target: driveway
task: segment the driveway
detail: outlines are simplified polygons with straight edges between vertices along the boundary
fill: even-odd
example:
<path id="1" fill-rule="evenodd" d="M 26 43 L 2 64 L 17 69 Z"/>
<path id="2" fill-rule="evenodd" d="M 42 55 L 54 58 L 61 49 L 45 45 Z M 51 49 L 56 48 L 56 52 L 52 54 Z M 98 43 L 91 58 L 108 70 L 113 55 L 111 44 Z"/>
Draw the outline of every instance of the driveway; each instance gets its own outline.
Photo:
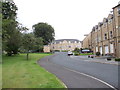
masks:
<path id="1" fill-rule="evenodd" d="M 91 62 L 83 60 L 75 59 L 68 56 L 67 57 L 67 53 L 58 53 L 54 55 L 46 57 L 38 61 L 39 64 L 50 72 L 54 74 L 69 88 L 98 88 L 102 88 L 102 89 L 103 90 L 103 88 L 115 88 L 113 89 L 118 88 L 118 66 L 116 65 L 103 64 L 99 63 Z"/>

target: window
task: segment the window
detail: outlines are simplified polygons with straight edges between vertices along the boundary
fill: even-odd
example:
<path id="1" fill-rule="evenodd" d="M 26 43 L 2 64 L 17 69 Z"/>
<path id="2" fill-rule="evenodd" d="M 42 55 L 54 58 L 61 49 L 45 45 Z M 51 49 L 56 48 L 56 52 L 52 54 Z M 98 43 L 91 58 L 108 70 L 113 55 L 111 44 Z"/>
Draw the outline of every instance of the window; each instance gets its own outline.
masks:
<path id="1" fill-rule="evenodd" d="M 71 43 L 70 40 L 69 43 Z"/>
<path id="2" fill-rule="evenodd" d="M 104 29 L 107 25 L 107 23 L 104 23 Z"/>
<path id="3" fill-rule="evenodd" d="M 96 52 L 98 52 L 98 47 L 96 45 Z"/>
<path id="4" fill-rule="evenodd" d="M 99 35 L 98 40 L 99 43 L 101 41 L 101 37 Z"/>
<path id="5" fill-rule="evenodd" d="M 99 25 L 98 30 L 100 30 L 101 29 Z"/>
<path id="6" fill-rule="evenodd" d="M 53 45 L 53 50 L 55 48 Z"/>
<path id="7" fill-rule="evenodd" d="M 105 32 L 104 37 L 105 41 L 107 38 L 107 34 Z"/>
<path id="8" fill-rule="evenodd" d="M 120 15 L 120 7 L 118 7 L 118 15 Z"/>
<path id="9" fill-rule="evenodd" d="M 74 42 L 77 43 L 77 41 Z"/>
<path id="10" fill-rule="evenodd" d="M 108 19 L 108 23 L 111 24 L 112 23 L 112 19 Z"/>
<path id="11" fill-rule="evenodd" d="M 110 32 L 110 38 L 114 37 L 113 36 L 113 32 L 111 30 Z"/>

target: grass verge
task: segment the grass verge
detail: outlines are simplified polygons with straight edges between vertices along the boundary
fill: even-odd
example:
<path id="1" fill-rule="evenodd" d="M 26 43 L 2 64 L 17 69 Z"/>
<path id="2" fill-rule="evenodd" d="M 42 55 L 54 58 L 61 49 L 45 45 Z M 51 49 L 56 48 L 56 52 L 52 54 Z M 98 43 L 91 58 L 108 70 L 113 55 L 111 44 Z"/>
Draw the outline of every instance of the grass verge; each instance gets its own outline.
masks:
<path id="1" fill-rule="evenodd" d="M 26 59 L 26 54 L 22 54 L 14 56 L 8 57 L 10 56 L 3 56 L 2 75 L 3 76 L 2 83 L 3 81 L 2 86 L 4 88 L 64 88 L 64 87 L 60 81 L 56 78 L 56 76 L 48 72 L 44 69 L 41 67 L 36 63 L 39 59 L 49 55 L 52 55 L 50 54 L 41 54 L 37 53 L 37 54 L 34 53 L 29 55 L 30 57 L 28 61 Z"/>

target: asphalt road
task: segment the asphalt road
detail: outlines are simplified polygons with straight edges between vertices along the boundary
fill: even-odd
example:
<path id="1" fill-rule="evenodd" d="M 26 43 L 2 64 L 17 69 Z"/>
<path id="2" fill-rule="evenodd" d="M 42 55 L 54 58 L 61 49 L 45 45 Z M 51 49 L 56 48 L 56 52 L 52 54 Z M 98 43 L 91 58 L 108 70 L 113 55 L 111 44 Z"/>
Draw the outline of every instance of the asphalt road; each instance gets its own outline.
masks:
<path id="1" fill-rule="evenodd" d="M 81 58 L 75 59 L 71 57 L 67 56 L 67 53 L 57 53 L 53 56 L 49 56 L 38 61 L 39 64 L 50 72 L 56 75 L 61 81 L 65 83 L 65 85 L 69 88 L 114 88 L 112 87 L 118 88 L 118 66 L 116 65 L 102 64 L 100 63 L 90 62 L 87 60 L 78 60 Z"/>

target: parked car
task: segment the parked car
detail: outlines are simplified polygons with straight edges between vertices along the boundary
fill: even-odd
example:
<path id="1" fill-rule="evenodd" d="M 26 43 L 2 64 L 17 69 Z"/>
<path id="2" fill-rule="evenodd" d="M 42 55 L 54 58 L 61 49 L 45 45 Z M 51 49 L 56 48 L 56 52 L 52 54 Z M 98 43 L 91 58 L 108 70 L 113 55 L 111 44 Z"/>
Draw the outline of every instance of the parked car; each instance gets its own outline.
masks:
<path id="1" fill-rule="evenodd" d="M 68 51 L 68 56 L 73 55 L 73 52 L 72 51 Z"/>

